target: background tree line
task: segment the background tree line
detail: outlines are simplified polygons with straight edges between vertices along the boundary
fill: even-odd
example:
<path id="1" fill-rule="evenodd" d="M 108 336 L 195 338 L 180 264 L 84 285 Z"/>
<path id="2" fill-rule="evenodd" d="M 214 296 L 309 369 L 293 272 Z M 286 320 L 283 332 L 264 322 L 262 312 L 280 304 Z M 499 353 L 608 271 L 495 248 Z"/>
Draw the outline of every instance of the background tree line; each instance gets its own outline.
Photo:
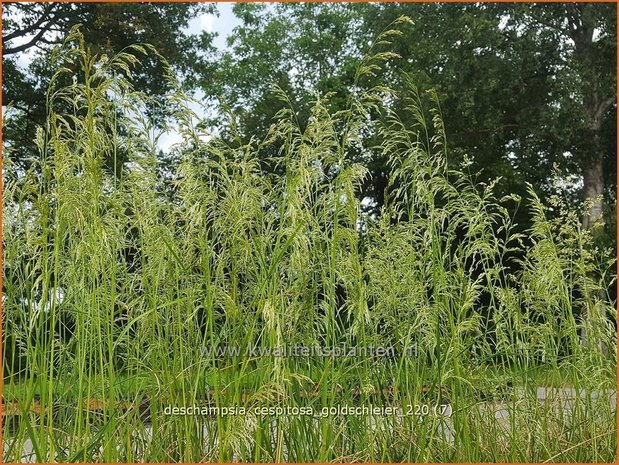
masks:
<path id="1" fill-rule="evenodd" d="M 314 93 L 331 93 L 330 105 L 335 112 L 345 106 L 347 93 L 359 86 L 386 85 L 396 90 L 402 89 L 409 75 L 422 92 L 435 87 L 439 96 L 449 144 L 450 164 L 465 165 L 471 174 L 486 183 L 500 175 L 499 192 L 525 194 L 528 182 L 542 195 L 559 194 L 569 199 L 576 209 L 584 198 L 594 199 L 581 214 L 585 229 L 605 220 L 605 227 L 595 233 L 605 245 L 615 247 L 616 187 L 616 4 L 606 3 L 515 4 L 371 3 L 235 4 L 233 11 L 241 21 L 220 51 L 213 46 L 213 34 L 192 35 L 185 32 L 190 20 L 204 13 L 217 13 L 216 4 L 176 3 L 5 3 L 3 9 L 3 104 L 13 106 L 11 117 L 3 119 L 4 156 L 11 161 L 15 171 L 3 175 L 23 175 L 37 155 L 33 141 L 36 127 L 45 122 L 45 89 L 52 73 L 50 51 L 75 24 L 81 24 L 88 46 L 102 53 L 118 52 L 133 42 L 150 42 L 168 59 L 187 89 L 202 89 L 210 106 L 216 110 L 208 121 L 215 135 L 231 144 L 265 135 L 275 116 L 285 105 L 273 90 L 275 84 L 288 94 L 302 126 L 307 122 Z M 401 57 L 372 78 L 355 84 L 355 72 L 364 54 L 368 52 L 377 36 L 401 15 L 408 15 L 415 24 L 405 28 L 388 49 Z M 355 153 L 371 172 L 361 192 L 370 213 L 378 213 L 384 201 L 388 167 L 384 158 L 372 150 L 372 134 L 368 134 Z M 168 89 L 161 63 L 153 58 L 145 61 L 135 87 L 162 96 Z M 19 66 L 18 58 L 28 52 L 34 57 L 27 70 Z M 174 158 L 161 152 L 162 166 L 174 164 Z M 401 114 L 405 103 L 396 99 L 390 104 Z M 222 116 L 233 114 L 234 125 Z M 520 227 L 528 228 L 524 214 Z"/>

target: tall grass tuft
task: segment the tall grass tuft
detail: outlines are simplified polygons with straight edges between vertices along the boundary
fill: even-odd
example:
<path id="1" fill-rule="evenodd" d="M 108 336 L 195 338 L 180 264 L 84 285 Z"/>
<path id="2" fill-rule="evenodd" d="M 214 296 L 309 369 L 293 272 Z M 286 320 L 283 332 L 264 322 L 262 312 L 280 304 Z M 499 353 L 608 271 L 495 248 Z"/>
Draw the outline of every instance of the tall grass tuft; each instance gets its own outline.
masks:
<path id="1" fill-rule="evenodd" d="M 36 137 L 41 159 L 28 173 L 10 177 L 11 158 L 6 159 L 3 201 L 3 402 L 18 411 L 3 422 L 3 454 L 5 461 L 152 462 L 246 461 L 429 462 L 493 461 L 514 462 L 616 462 L 616 316 L 604 283 L 615 278 L 613 257 L 595 247 L 576 217 L 557 197 L 542 202 L 531 188 L 528 197 L 495 198 L 496 181 L 483 185 L 452 164 L 437 94 L 418 91 L 410 77 L 404 96 L 380 85 L 363 91 L 365 80 L 396 56 L 385 51 L 397 29 L 388 29 L 359 68 L 347 110 L 331 113 L 328 95 L 317 97 L 307 125 L 301 129 L 291 104 L 279 113 L 268 134 L 226 142 L 205 132 L 187 97 L 170 76 L 171 94 L 161 103 L 133 90 L 131 76 L 142 57 L 159 55 L 147 46 L 134 46 L 113 57 L 94 56 L 85 48 L 79 30 L 74 30 L 56 56 L 58 70 L 48 90 L 48 120 Z M 352 157 L 367 133 L 377 136 L 374 151 L 389 160 L 390 180 L 380 216 L 363 214 L 359 186 L 371 174 Z M 170 415 L 167 407 L 312 407 L 314 415 Z M 282 347 L 335 348 L 389 348 L 388 356 L 373 354 L 354 357 L 259 355 Z M 158 156 L 157 139 L 169 125 L 177 128 L 183 139 L 174 149 L 176 167 L 164 166 Z M 322 410 L 340 406 L 397 407 L 400 414 L 320 416 Z M 514 222 L 515 210 L 528 210 L 533 226 L 523 235 Z M 158 103 L 168 119 L 158 126 L 145 109 Z M 407 114 L 396 114 L 387 102 L 403 98 Z M 271 160 L 259 159 L 264 147 L 274 148 Z M 60 83 L 78 68 L 73 85 Z M 560 211 L 559 219 L 548 219 L 548 208 Z"/>

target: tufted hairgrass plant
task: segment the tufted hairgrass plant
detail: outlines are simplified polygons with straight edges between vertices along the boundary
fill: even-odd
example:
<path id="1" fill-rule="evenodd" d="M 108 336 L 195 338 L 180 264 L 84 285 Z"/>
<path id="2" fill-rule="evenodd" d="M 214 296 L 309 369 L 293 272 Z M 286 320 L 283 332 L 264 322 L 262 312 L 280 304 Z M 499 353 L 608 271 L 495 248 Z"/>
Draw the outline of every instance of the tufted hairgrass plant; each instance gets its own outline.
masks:
<path id="1" fill-rule="evenodd" d="M 4 461 L 73 462 L 398 462 L 616 462 L 616 342 L 614 305 L 602 284 L 615 276 L 613 258 L 592 245 L 590 233 L 581 229 L 577 215 L 556 198 L 542 201 L 531 188 L 528 197 L 495 198 L 495 183 L 479 184 L 466 172 L 448 164 L 449 150 L 437 93 L 422 94 L 410 80 L 405 96 L 382 86 L 352 93 L 346 111 L 329 112 L 329 96 L 317 96 L 308 124 L 302 130 L 290 105 L 279 113 L 268 134 L 225 142 L 205 132 L 182 90 L 170 76 L 170 95 L 159 103 L 132 89 L 131 74 L 143 56 L 160 57 L 148 46 L 135 46 L 113 57 L 96 57 L 86 50 L 76 29 L 56 55 L 58 70 L 48 90 L 48 123 L 36 135 L 41 157 L 31 172 L 5 179 L 3 198 L 3 402 L 20 410 L 2 423 Z M 377 135 L 375 151 L 389 160 L 390 178 L 384 208 L 376 218 L 362 212 L 359 190 L 369 171 L 350 156 L 367 132 Z M 343 406 L 400 407 L 402 415 L 169 415 L 165 407 L 195 405 L 223 407 L 312 407 L 315 412 Z M 259 356 L 255 348 L 302 347 L 338 347 L 393 348 L 388 357 Z M 183 137 L 174 149 L 177 165 L 163 167 L 158 156 L 156 125 L 145 108 L 157 103 Z M 396 29 L 385 31 L 357 71 L 356 90 L 394 54 L 383 51 Z M 514 211 L 525 208 L 533 224 L 524 234 L 514 222 Z M 258 154 L 266 147 L 276 148 L 266 174 Z M 396 114 L 386 103 L 393 98 L 405 99 L 406 114 Z M 555 220 L 548 215 L 549 207 L 562 212 Z M 62 84 L 77 69 L 73 84 Z M 120 154 L 129 160 L 119 169 Z M 222 355 L 217 348 L 237 349 Z"/>

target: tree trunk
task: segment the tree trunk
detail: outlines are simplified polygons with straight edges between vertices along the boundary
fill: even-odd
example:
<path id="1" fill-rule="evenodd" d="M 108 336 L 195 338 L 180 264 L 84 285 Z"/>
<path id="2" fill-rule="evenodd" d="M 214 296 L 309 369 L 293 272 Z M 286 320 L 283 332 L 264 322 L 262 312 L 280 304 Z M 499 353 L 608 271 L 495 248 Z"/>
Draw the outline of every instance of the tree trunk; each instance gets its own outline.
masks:
<path id="1" fill-rule="evenodd" d="M 588 203 L 582 219 L 582 225 L 584 229 L 590 229 L 603 221 L 602 198 L 604 187 L 604 177 L 603 164 L 604 156 L 601 141 L 601 130 L 605 115 L 611 107 L 615 100 L 615 90 L 599 79 L 595 72 L 594 35 L 597 26 L 590 11 L 595 5 L 584 3 L 571 3 L 566 6 L 566 15 L 568 27 L 567 31 L 574 44 L 574 57 L 580 68 L 580 76 L 582 83 L 584 113 L 586 118 L 586 124 L 591 136 L 588 145 L 587 153 L 581 158 L 584 180 L 584 199 Z"/>
<path id="2" fill-rule="evenodd" d="M 584 195 L 587 206 L 582 219 L 582 225 L 584 229 L 591 229 L 594 225 L 602 222 L 603 217 L 602 212 L 602 196 L 604 189 L 603 157 L 600 155 L 591 160 L 583 169 Z"/>
<path id="3" fill-rule="evenodd" d="M 585 105 L 590 121 L 590 129 L 592 133 L 591 142 L 592 157 L 583 165 L 583 185 L 585 204 L 585 209 L 582 221 L 582 228 L 590 230 L 599 224 L 603 224 L 603 210 L 604 174 L 604 156 L 601 150 L 600 137 L 600 132 L 602 124 L 602 119 L 609 106 L 608 101 L 591 106 Z M 602 291 L 595 291 L 588 301 L 584 317 L 588 321 L 589 329 L 595 332 L 592 326 L 595 319 L 592 313 L 600 310 L 596 304 L 596 300 L 605 300 Z M 581 330 L 581 345 L 589 346 L 594 338 L 588 334 L 584 326 Z M 604 354 L 609 353 L 600 340 L 598 348 Z"/>
<path id="4" fill-rule="evenodd" d="M 613 96 L 602 99 L 595 91 L 593 95 L 589 95 L 585 97 L 584 107 L 586 116 L 588 120 L 588 128 L 591 135 L 589 143 L 590 151 L 590 155 L 583 160 L 583 183 L 584 199 L 586 203 L 586 207 L 583 215 L 582 223 L 583 229 L 590 229 L 603 221 L 603 203 L 602 196 L 604 192 L 604 162 L 605 156 L 603 152 L 603 145 L 601 142 L 601 131 L 605 115 L 614 103 L 615 97 Z"/>
<path id="5" fill-rule="evenodd" d="M 599 99 L 597 95 L 593 95 L 586 99 L 585 105 L 585 112 L 589 121 L 589 128 L 591 135 L 590 145 L 591 155 L 584 160 L 583 167 L 583 182 L 584 198 L 587 203 L 585 212 L 583 214 L 582 225 L 584 229 L 590 229 L 597 224 L 601 223 L 603 219 L 603 203 L 602 196 L 604 192 L 604 157 L 601 139 L 601 131 L 604 118 L 606 114 L 614 102 L 615 96 L 604 99 Z"/>
<path id="6" fill-rule="evenodd" d="M 582 220 L 582 228 L 590 230 L 603 221 L 604 164 L 605 156 L 601 142 L 601 131 L 604 117 L 615 101 L 615 90 L 597 76 L 594 70 L 593 40 L 596 25 L 592 20 L 593 16 L 588 14 L 594 5 L 586 3 L 569 3 L 567 7 L 567 22 L 569 27 L 568 31 L 575 45 L 575 58 L 581 69 L 580 76 L 582 83 L 584 112 L 586 117 L 590 137 L 587 141 L 587 153 L 581 159 L 583 174 L 583 185 L 585 204 L 585 209 Z M 581 329 L 581 345 L 592 347 L 595 342 L 595 331 L 594 325 L 596 321 L 604 320 L 605 316 L 594 314 L 603 310 L 596 302 L 605 300 L 601 291 L 592 290 L 592 294 L 588 298 L 583 317 L 586 322 Z M 601 341 L 597 341 L 599 352 L 607 354 L 609 349 L 604 347 Z M 600 278 L 594 276 L 590 277 L 595 280 Z M 584 293 L 590 292 L 585 288 Z"/>

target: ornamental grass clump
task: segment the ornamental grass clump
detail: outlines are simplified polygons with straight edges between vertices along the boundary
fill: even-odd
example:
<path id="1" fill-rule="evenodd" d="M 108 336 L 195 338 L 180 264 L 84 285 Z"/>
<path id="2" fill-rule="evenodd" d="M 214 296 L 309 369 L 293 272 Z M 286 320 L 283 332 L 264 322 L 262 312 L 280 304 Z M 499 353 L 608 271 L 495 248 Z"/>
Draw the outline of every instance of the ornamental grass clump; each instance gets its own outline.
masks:
<path id="1" fill-rule="evenodd" d="M 30 171 L 11 177 L 11 148 L 6 148 L 3 205 L 3 315 L 4 405 L 16 411 L 3 422 L 3 454 L 5 461 L 152 462 L 244 461 L 435 462 L 484 461 L 523 462 L 616 462 L 616 342 L 614 305 L 603 284 L 614 278 L 614 259 L 593 247 L 590 235 L 559 199 L 540 200 L 532 189 L 525 200 L 515 195 L 496 199 L 495 182 L 481 185 L 451 163 L 437 94 L 420 92 L 409 77 L 405 96 L 383 86 L 362 90 L 367 78 L 395 55 L 381 51 L 398 30 L 384 32 L 360 66 L 345 110 L 330 112 L 329 96 L 317 96 L 306 126 L 300 126 L 291 105 L 279 112 L 269 132 L 244 140 L 233 132 L 228 141 L 208 134 L 172 76 L 168 98 L 157 103 L 132 88 L 131 77 L 142 56 L 160 57 L 148 46 L 134 46 L 113 57 L 96 57 L 86 50 L 76 29 L 56 55 L 57 71 L 49 87 L 47 124 L 37 134 L 40 157 Z M 384 207 L 376 217 L 363 212 L 359 191 L 370 172 L 352 157 L 369 133 L 377 141 L 371 152 L 387 158 L 390 175 Z M 156 140 L 160 131 L 146 109 L 157 104 L 183 140 L 173 148 L 174 166 L 162 165 Z M 513 221 L 516 209 L 529 211 L 532 227 L 523 233 Z M 343 407 L 381 408 L 383 413 L 341 414 Z M 171 414 L 172 406 L 207 409 L 199 414 Z M 398 114 L 387 104 L 395 99 L 406 100 L 405 114 Z M 275 351 L 302 347 L 306 351 L 279 357 Z M 561 211 L 556 220 L 548 216 L 549 208 Z M 296 408 L 293 413 L 277 414 L 275 409 Z"/>

